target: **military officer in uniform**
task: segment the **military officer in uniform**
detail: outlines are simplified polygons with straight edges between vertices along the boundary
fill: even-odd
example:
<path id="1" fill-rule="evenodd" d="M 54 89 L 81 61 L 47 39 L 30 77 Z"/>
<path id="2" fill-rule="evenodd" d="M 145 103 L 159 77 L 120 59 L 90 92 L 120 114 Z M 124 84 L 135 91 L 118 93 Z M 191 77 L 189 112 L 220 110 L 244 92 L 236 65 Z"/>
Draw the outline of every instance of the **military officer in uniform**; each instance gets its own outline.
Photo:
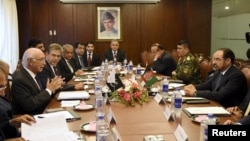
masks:
<path id="1" fill-rule="evenodd" d="M 172 72 L 172 76 L 177 79 L 182 80 L 186 84 L 197 84 L 201 83 L 201 75 L 199 67 L 199 64 L 196 58 L 190 51 L 190 47 L 188 41 L 184 40 L 181 40 L 177 45 L 177 53 L 179 58 L 178 61 L 176 70 Z"/>

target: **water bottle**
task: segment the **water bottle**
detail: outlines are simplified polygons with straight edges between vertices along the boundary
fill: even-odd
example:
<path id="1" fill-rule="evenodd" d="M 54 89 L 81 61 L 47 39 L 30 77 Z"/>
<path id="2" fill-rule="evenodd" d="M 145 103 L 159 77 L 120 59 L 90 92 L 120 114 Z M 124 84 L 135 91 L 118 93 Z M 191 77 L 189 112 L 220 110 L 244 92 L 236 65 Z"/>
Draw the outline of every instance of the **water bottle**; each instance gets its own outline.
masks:
<path id="1" fill-rule="evenodd" d="M 97 118 L 99 116 L 104 116 L 105 115 L 104 108 L 104 98 L 103 98 L 101 90 L 99 90 L 95 92 L 95 102 L 96 114 Z"/>
<path id="2" fill-rule="evenodd" d="M 202 120 L 200 124 L 200 141 L 208 141 L 208 120 Z"/>
<path id="3" fill-rule="evenodd" d="M 99 78 L 100 77 L 96 77 L 94 83 L 94 91 L 96 92 L 100 90 L 101 92 L 101 86 L 102 88 L 101 81 Z"/>
<path id="4" fill-rule="evenodd" d="M 127 59 L 125 58 L 123 62 L 123 69 L 126 73 L 127 69 Z"/>
<path id="5" fill-rule="evenodd" d="M 136 79 L 139 80 L 141 79 L 141 68 L 140 64 L 138 64 L 136 70 Z"/>
<path id="6" fill-rule="evenodd" d="M 181 120 L 182 106 L 182 93 L 180 92 L 180 88 L 177 88 L 175 92 L 174 103 L 174 111 L 175 119 L 178 124 L 181 124 Z"/>
<path id="7" fill-rule="evenodd" d="M 216 121 L 213 114 L 209 113 L 208 116 L 208 125 L 216 125 Z"/>
<path id="8" fill-rule="evenodd" d="M 104 120 L 104 116 L 103 115 L 99 115 L 101 116 L 98 116 L 96 127 L 96 141 L 110 141 L 109 136 L 110 138 L 110 133 L 109 124 Z"/>
<path id="9" fill-rule="evenodd" d="M 118 65 L 117 64 L 117 58 L 115 56 L 113 62 L 114 66 Z"/>
<path id="10" fill-rule="evenodd" d="M 168 94 L 169 82 L 166 76 L 165 76 L 162 82 L 162 92 L 163 96 L 167 96 Z"/>
<path id="11" fill-rule="evenodd" d="M 104 67 L 105 72 L 108 72 L 108 66 L 109 66 L 107 58 L 106 60 L 105 58 Z"/>
<path id="12" fill-rule="evenodd" d="M 130 60 L 128 66 L 128 73 L 131 74 L 133 73 L 133 64 L 132 60 Z"/>

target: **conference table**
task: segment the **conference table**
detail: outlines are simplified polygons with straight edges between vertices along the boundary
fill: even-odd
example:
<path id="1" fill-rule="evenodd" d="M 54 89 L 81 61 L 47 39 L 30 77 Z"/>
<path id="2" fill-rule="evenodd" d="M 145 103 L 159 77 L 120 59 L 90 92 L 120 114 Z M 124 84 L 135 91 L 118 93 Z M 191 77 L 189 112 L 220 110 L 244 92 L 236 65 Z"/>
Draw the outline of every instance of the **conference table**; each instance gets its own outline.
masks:
<path id="1" fill-rule="evenodd" d="M 149 135 L 158 135 L 163 136 L 164 139 L 168 141 L 176 141 L 174 133 L 178 125 L 175 121 L 169 120 L 165 117 L 163 113 L 167 104 L 162 103 L 158 103 L 153 97 L 149 97 L 149 101 L 142 104 L 144 105 L 137 104 L 133 107 L 131 106 L 127 106 L 121 103 L 117 102 L 111 102 L 105 106 L 106 112 L 112 111 L 112 114 L 115 122 L 111 123 L 111 127 L 116 133 L 120 140 L 125 141 L 138 141 L 143 140 L 143 137 Z M 82 111 L 78 110 L 74 110 L 77 114 L 81 116 L 80 120 L 69 121 L 67 122 L 69 130 L 77 132 L 81 134 L 85 137 L 87 141 L 95 141 L 95 132 L 90 132 L 82 131 L 80 126 L 85 123 L 96 120 L 95 110 L 93 109 L 91 110 L 86 110 Z M 200 124 L 191 120 L 191 119 L 186 113 L 182 111 L 182 119 L 181 126 L 184 130 L 188 137 L 188 141 L 198 141 L 200 137 Z M 215 106 L 220 106 L 219 104 L 211 100 L 210 103 L 202 104 L 189 104 L 183 103 L 182 108 L 190 107 Z M 46 109 L 56 108 L 60 107 L 60 103 L 57 99 L 58 93 L 51 101 L 48 105 Z M 236 116 L 232 115 L 228 116 L 218 116 L 219 120 L 219 124 L 221 124 L 228 119 L 236 120 Z M 84 101 L 88 104 L 95 104 L 94 98 L 94 94 L 90 94 L 90 98 Z M 72 110 L 72 107 L 68 107 L 64 110 Z M 68 83 L 77 83 L 73 80 Z"/>

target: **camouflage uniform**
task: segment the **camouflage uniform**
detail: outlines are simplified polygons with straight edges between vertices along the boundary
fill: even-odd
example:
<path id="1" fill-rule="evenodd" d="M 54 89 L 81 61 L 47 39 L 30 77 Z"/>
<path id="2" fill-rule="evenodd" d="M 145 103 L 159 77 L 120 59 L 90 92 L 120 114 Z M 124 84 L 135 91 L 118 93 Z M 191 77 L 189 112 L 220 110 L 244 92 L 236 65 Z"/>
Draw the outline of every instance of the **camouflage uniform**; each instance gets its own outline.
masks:
<path id="1" fill-rule="evenodd" d="M 198 84 L 202 82 L 201 79 L 201 75 L 198 61 L 196 57 L 193 54 L 189 53 L 188 55 L 183 58 L 179 58 L 177 65 L 176 74 L 176 78 L 184 81 L 185 84 Z"/>

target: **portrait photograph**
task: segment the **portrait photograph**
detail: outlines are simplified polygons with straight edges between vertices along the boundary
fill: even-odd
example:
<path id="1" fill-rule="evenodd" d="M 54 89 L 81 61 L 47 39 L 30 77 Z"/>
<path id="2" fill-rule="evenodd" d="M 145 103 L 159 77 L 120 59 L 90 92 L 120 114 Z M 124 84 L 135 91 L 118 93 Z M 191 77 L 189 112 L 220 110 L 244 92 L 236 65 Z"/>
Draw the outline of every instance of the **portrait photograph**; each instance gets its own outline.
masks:
<path id="1" fill-rule="evenodd" d="M 120 11 L 121 13 L 120 7 L 97 7 L 97 41 L 106 40 L 119 39 L 120 41 L 121 37 L 121 22 Z"/>

